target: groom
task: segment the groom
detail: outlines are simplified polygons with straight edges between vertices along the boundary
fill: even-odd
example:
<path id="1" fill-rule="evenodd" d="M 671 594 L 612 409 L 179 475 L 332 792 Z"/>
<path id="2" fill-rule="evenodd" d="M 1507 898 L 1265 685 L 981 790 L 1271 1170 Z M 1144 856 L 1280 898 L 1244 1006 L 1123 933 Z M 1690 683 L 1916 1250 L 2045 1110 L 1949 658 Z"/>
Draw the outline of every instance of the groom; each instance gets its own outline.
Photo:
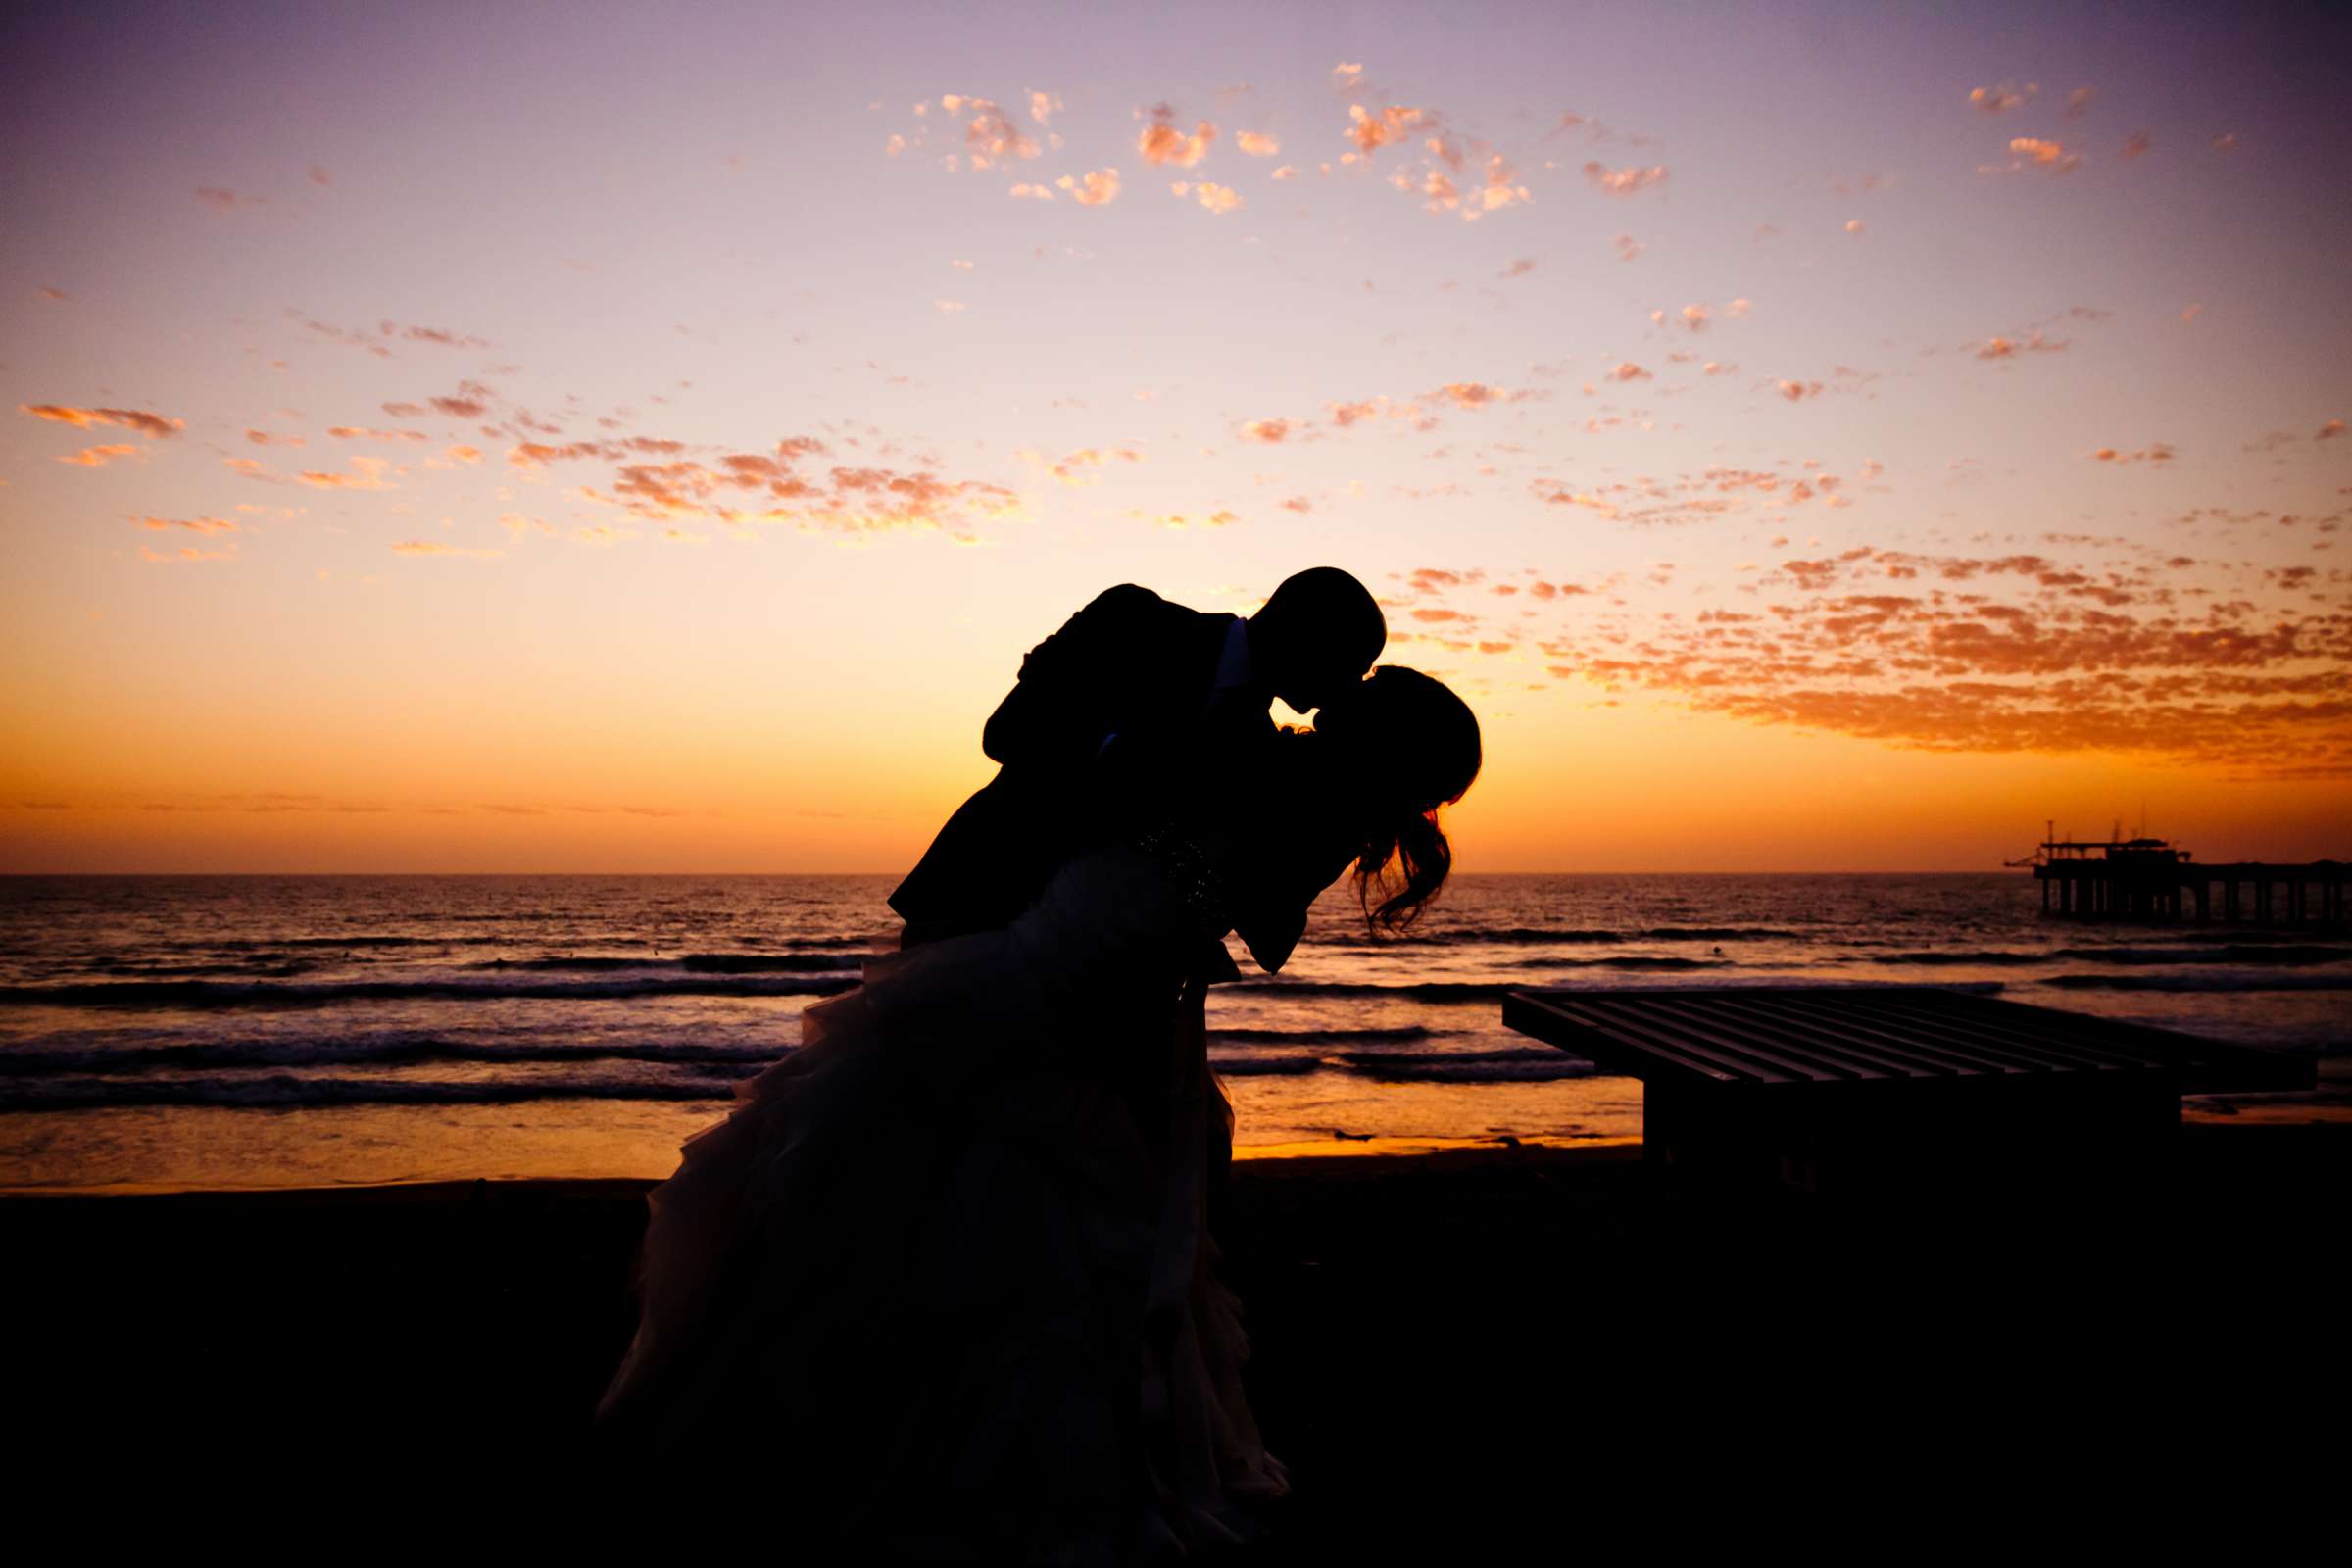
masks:
<path id="1" fill-rule="evenodd" d="M 1024 658 L 1016 685 L 986 723 L 982 747 L 1001 771 L 958 808 L 888 902 L 906 922 L 902 947 L 1007 924 L 1033 902 L 1061 862 L 1080 849 L 1104 793 L 1147 788 L 1163 760 L 1271 733 L 1270 698 L 1307 713 L 1361 679 L 1386 643 L 1385 616 L 1364 585 L 1338 567 L 1315 567 L 1287 578 L 1252 616 L 1200 612 L 1128 583 L 1104 591 Z M 1240 933 L 1263 967 L 1280 967 L 1298 932 Z M 1219 943 L 1210 979 L 1239 978 Z"/>

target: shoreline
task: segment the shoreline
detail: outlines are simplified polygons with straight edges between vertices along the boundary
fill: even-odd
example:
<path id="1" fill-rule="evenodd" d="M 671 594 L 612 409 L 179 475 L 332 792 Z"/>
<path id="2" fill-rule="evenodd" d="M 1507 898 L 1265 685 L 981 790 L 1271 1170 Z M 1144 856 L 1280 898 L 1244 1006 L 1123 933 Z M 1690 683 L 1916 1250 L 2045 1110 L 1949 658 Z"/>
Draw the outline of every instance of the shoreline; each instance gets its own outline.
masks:
<path id="1" fill-rule="evenodd" d="M 503 1191 L 539 1190 L 586 1198 L 649 1190 L 667 1178 L 644 1176 L 484 1176 L 337 1183 L 255 1183 L 250 1185 L 139 1183 L 0 1185 L 0 1201 L 42 1198 L 243 1199 L 314 1202 L 338 1197 L 388 1199 L 406 1195 L 419 1201 L 467 1200 L 478 1187 Z M 1639 1159 L 1642 1142 L 1638 1136 L 1560 1137 L 1531 1135 L 1478 1139 L 1353 1137 L 1236 1147 L 1235 1166 L 1278 1163 L 1306 1169 L 1322 1162 L 1348 1165 L 1368 1161 L 1531 1162 L 1554 1157 L 1591 1155 L 1606 1160 Z"/>

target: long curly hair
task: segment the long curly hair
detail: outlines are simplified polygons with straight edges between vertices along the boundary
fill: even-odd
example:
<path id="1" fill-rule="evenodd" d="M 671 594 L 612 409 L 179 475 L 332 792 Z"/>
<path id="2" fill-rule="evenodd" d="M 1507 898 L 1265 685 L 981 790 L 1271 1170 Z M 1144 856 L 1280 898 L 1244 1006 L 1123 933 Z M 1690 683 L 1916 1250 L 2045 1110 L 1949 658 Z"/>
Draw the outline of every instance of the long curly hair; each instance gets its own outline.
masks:
<path id="1" fill-rule="evenodd" d="M 1400 932 L 1410 927 L 1447 879 L 1451 865 L 1451 848 L 1439 820 L 1440 808 L 1462 799 L 1480 771 L 1483 759 L 1479 726 L 1469 707 L 1444 683 L 1407 666 L 1380 665 L 1340 712 L 1340 738 L 1368 792 L 1367 829 L 1354 868 L 1357 896 L 1370 929 Z M 1318 729 L 1329 729 L 1329 719 L 1318 718 Z"/>

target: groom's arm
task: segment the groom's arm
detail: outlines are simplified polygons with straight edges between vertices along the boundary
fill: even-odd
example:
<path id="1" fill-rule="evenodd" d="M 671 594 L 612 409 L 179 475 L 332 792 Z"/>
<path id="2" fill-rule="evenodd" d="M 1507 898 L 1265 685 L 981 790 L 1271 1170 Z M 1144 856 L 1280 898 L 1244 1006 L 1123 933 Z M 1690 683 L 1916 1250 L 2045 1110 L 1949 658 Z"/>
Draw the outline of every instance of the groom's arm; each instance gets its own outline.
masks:
<path id="1" fill-rule="evenodd" d="M 983 752 L 999 763 L 1053 761 L 1074 764 L 1089 760 L 1103 739 L 1102 726 L 1120 683 L 1133 678 L 1132 631 L 1160 600 L 1152 590 L 1124 583 L 1099 595 L 1025 656 L 1016 683 L 984 726 Z"/>

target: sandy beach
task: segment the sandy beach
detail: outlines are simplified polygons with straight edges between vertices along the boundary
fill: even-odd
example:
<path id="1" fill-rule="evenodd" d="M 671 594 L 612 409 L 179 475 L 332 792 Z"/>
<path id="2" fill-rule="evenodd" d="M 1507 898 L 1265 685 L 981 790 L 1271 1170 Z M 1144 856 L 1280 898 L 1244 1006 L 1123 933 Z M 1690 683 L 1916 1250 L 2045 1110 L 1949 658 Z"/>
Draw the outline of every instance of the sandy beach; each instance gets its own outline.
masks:
<path id="1" fill-rule="evenodd" d="M 2201 1507 L 2305 1505 L 2328 1450 L 2289 1436 L 2293 1417 L 2337 1409 L 2342 1376 L 2324 1283 L 2339 1233 L 2347 1128 L 2256 1122 L 2184 1126 L 2176 1169 L 2098 1208 L 1900 1215 L 1838 1212 L 1807 1195 L 1692 1189 L 1626 1145 L 1247 1160 L 1237 1164 L 1222 1243 L 1255 1341 L 1252 1400 L 1298 1490 L 1261 1559 L 1309 1561 L 1445 1543 L 1468 1550 L 1529 1541 L 1648 1540 L 1699 1526 L 1807 1529 L 1781 1511 L 1835 1500 L 1841 1530 L 1874 1510 L 1968 1504 L 1960 1529 L 2039 1498 L 2084 1516 L 2120 1508 L 2148 1528 L 2171 1491 L 2191 1486 Z M 579 1444 L 585 1420 L 633 1326 L 625 1280 L 644 1216 L 644 1181 L 532 1181 L 240 1193 L 0 1198 L 0 1242 L 12 1263 L 6 1328 L 20 1358 L 9 1422 L 24 1455 L 113 1479 L 133 1460 L 157 1478 L 331 1468 L 342 1487 L 386 1497 L 476 1494 L 481 1478 L 536 1476 L 561 1490 L 595 1474 Z"/>

